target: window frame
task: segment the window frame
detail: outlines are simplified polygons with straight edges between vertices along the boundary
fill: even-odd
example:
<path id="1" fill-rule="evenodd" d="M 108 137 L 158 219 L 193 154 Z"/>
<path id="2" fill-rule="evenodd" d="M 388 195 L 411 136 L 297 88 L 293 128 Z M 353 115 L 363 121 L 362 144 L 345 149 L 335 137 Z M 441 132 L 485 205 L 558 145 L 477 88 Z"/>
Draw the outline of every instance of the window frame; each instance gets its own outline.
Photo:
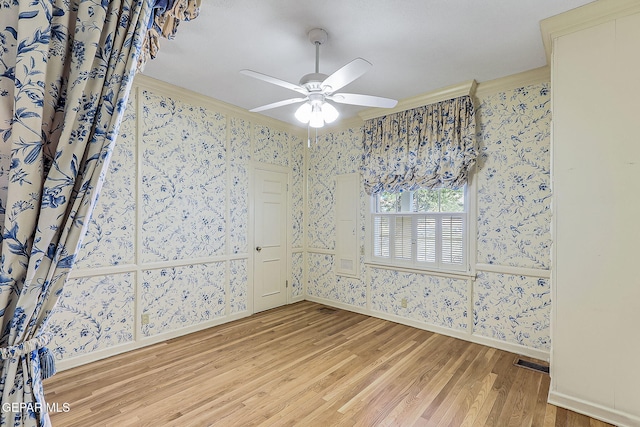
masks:
<path id="1" fill-rule="evenodd" d="M 378 199 L 376 195 L 370 196 L 370 207 L 367 217 L 365 233 L 366 239 L 366 248 L 365 255 L 366 263 L 375 266 L 423 272 L 430 272 L 438 274 L 472 276 L 474 271 L 471 255 L 475 249 L 474 241 L 469 238 L 475 231 L 470 213 L 475 206 L 475 200 L 471 199 L 475 192 L 475 185 L 471 180 L 464 186 L 464 212 L 376 212 Z M 462 262 L 459 266 L 445 263 L 441 259 L 441 246 L 443 241 L 441 228 L 442 222 L 437 220 L 436 225 L 439 232 L 440 238 L 436 238 L 436 252 L 440 259 L 433 262 L 417 261 L 417 218 L 427 218 L 462 217 L 463 230 L 462 235 Z M 389 257 L 379 257 L 374 255 L 374 243 L 375 221 L 377 217 L 389 217 L 389 239 L 393 237 L 395 223 L 392 219 L 398 217 L 408 217 L 412 219 L 411 230 L 412 234 L 411 247 L 411 258 L 406 260 L 395 258 L 395 245 L 393 240 L 389 240 Z"/>

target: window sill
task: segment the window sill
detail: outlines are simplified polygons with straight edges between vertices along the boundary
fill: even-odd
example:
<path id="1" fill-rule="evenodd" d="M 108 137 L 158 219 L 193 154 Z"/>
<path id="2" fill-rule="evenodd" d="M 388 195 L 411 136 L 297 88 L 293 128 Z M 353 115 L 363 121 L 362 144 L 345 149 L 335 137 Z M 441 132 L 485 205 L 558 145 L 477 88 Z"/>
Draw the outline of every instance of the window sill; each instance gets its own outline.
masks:
<path id="1" fill-rule="evenodd" d="M 476 278 L 475 274 L 468 271 L 446 270 L 425 269 L 396 265 L 382 263 L 374 261 L 366 261 L 363 265 L 370 267 L 382 269 L 393 270 L 411 273 L 434 276 L 459 279 L 467 280 Z"/>

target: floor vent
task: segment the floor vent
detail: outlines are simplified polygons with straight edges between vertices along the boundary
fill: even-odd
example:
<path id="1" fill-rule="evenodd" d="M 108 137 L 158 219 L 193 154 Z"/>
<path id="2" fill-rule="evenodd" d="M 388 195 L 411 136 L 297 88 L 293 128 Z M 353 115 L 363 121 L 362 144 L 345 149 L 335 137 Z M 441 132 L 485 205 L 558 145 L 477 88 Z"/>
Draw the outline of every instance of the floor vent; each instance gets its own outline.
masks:
<path id="1" fill-rule="evenodd" d="M 328 307 L 322 307 L 317 310 L 322 313 L 329 314 L 336 313 L 337 311 L 338 310 Z"/>
<path id="2" fill-rule="evenodd" d="M 538 363 L 530 361 L 523 360 L 519 358 L 515 361 L 515 365 L 521 367 L 548 374 L 550 373 L 549 366 L 548 366 Z"/>

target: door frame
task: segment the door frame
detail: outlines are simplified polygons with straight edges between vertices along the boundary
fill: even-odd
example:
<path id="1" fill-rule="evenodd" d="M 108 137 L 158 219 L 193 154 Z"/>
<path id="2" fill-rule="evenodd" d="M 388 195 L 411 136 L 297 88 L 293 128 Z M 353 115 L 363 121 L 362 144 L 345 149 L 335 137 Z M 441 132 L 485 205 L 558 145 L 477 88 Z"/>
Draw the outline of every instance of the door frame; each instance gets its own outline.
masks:
<path id="1" fill-rule="evenodd" d="M 249 180 L 248 197 L 249 201 L 248 218 L 248 240 L 249 244 L 248 265 L 248 275 L 247 306 L 249 313 L 255 314 L 255 288 L 254 284 L 255 258 L 255 249 L 256 247 L 255 234 L 256 205 L 255 200 L 256 192 L 255 185 L 256 171 L 259 170 L 286 174 L 287 189 L 286 196 L 286 213 L 285 217 L 286 237 L 285 247 L 286 251 L 285 268 L 285 274 L 288 285 L 285 290 L 286 296 L 286 305 L 291 304 L 292 300 L 291 292 L 292 270 L 292 251 L 291 244 L 293 235 L 292 224 L 292 195 L 290 190 L 292 187 L 292 169 L 288 167 L 250 160 L 248 174 Z"/>

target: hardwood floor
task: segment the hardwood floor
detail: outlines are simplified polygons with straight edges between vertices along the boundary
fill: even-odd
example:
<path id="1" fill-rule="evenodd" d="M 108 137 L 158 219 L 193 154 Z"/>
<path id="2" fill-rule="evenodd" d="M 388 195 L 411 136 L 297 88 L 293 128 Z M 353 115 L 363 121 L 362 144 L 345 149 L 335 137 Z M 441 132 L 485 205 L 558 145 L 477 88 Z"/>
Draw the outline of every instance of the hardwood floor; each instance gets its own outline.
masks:
<path id="1" fill-rule="evenodd" d="M 295 426 L 603 426 L 609 425 L 546 403 L 550 376 L 514 365 L 514 354 L 347 311 L 335 310 L 310 302 L 302 302 L 257 314 L 251 317 L 59 373 L 44 383 L 48 404 L 69 404 L 70 411 L 50 414 L 54 427 L 121 426 L 248 426 L 252 425 Z"/>

